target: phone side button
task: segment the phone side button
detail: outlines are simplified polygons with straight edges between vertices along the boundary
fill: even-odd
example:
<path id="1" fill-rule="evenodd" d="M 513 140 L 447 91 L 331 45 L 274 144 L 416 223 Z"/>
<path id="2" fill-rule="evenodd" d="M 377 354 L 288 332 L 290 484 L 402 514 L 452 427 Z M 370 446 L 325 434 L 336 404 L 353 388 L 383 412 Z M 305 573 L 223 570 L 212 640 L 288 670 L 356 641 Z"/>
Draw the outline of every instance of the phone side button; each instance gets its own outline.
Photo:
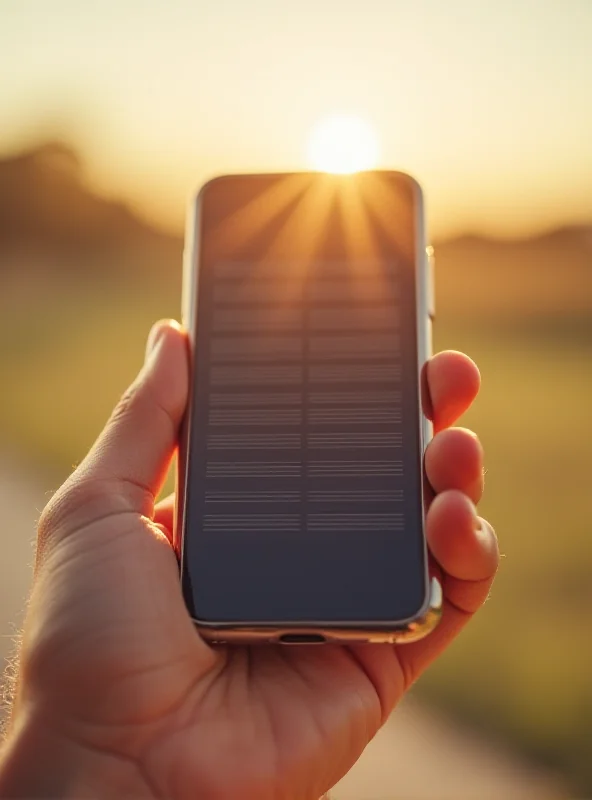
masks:
<path id="1" fill-rule="evenodd" d="M 435 308 L 436 304 L 435 299 L 435 258 L 433 248 L 429 248 L 427 262 L 428 271 L 427 280 L 428 310 L 431 319 L 435 319 Z"/>

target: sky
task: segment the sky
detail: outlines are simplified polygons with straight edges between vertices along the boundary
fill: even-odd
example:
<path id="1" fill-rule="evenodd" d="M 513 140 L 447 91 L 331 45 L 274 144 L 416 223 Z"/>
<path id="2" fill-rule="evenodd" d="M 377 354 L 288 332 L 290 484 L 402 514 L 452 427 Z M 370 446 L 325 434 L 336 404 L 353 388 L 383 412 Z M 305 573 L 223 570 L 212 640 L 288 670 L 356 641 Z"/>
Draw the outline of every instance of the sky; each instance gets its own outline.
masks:
<path id="1" fill-rule="evenodd" d="M 213 175 L 231 172 L 307 169 L 307 139 L 318 120 L 334 112 L 359 116 L 374 128 L 380 144 L 380 167 L 403 169 L 415 175 L 425 187 L 431 229 L 436 236 L 473 232 L 515 236 L 559 225 L 592 221 L 592 0 L 273 0 L 102 0 L 96 3 L 77 0 L 0 0 L 0 152 L 8 152 L 48 136 L 69 138 L 84 153 L 89 183 L 104 192 L 127 197 L 146 214 L 174 226 L 182 223 L 186 201 L 195 187 Z"/>

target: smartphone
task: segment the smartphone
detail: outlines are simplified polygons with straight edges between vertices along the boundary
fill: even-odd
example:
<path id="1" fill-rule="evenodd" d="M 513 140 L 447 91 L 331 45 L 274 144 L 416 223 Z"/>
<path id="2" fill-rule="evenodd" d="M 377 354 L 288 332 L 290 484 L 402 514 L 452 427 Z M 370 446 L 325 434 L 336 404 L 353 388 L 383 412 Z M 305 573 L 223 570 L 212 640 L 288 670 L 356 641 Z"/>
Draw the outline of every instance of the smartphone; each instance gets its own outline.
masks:
<path id="1" fill-rule="evenodd" d="M 212 642 L 265 642 L 296 643 L 413 641 L 431 632 L 440 617 L 441 587 L 429 574 L 424 526 L 428 492 L 422 462 L 430 431 L 421 403 L 422 370 L 430 354 L 433 295 L 430 251 L 426 248 L 422 192 L 417 182 L 404 173 L 374 171 L 345 176 L 311 173 L 223 176 L 210 181 L 200 191 L 189 213 L 184 264 L 183 321 L 188 333 L 191 364 L 190 399 L 180 443 L 175 540 L 185 604 L 202 635 Z"/>

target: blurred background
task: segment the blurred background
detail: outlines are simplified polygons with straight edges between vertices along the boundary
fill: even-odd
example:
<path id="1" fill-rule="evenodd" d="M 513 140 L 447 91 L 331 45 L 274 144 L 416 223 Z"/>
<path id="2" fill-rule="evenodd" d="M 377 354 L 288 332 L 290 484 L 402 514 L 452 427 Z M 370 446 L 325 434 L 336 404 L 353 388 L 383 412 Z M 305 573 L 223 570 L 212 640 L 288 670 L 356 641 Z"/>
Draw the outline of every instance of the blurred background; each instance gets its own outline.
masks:
<path id="1" fill-rule="evenodd" d="M 592 2 L 588 0 L 415 0 L 323 0 L 168 0 L 106 0 L 96 5 L 68 0 L 2 0 L 0 7 L 0 489 L 4 522 L 0 531 L 0 659 L 9 657 L 27 594 L 36 517 L 48 498 L 83 455 L 142 361 L 145 336 L 153 319 L 179 315 L 184 211 L 190 192 L 208 177 L 224 172 L 311 168 L 310 132 L 332 114 L 349 114 L 372 132 L 379 167 L 409 170 L 425 187 L 437 272 L 436 348 L 463 349 L 478 362 L 482 372 L 483 393 L 462 423 L 477 430 L 486 447 L 487 471 L 483 511 L 497 529 L 505 557 L 491 599 L 474 623 L 422 681 L 334 795 L 359 800 L 592 797 L 592 533 L 589 516 L 592 376 Z"/>

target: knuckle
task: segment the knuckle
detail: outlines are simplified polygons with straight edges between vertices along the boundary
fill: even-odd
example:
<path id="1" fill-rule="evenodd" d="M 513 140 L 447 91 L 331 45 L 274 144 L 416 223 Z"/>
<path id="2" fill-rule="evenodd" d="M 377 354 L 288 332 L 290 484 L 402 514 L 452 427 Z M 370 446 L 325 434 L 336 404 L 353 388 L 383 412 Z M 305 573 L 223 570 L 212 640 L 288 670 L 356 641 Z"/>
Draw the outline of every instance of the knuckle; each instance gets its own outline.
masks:
<path id="1" fill-rule="evenodd" d="M 57 543 L 65 540 L 74 533 L 86 527 L 104 516 L 129 511 L 129 503 L 121 492 L 117 491 L 112 481 L 81 476 L 75 472 L 55 494 L 42 512 L 37 525 L 37 564 L 41 563 Z"/>
<path id="2" fill-rule="evenodd" d="M 172 437 L 176 437 L 177 429 L 177 425 L 175 421 L 173 413 L 168 407 L 166 400 L 162 395 L 154 381 L 148 378 L 143 386 L 145 400 L 150 406 L 152 411 L 156 413 L 156 415 L 162 419 L 163 423 L 169 430 Z"/>
<path id="3" fill-rule="evenodd" d="M 55 499 L 49 502 L 43 510 L 37 524 L 37 554 L 38 558 L 44 549 L 47 541 L 51 538 L 53 532 L 56 528 L 56 503 Z"/>
<path id="4" fill-rule="evenodd" d="M 159 418 L 160 422 L 170 428 L 173 435 L 176 435 L 176 424 L 159 389 L 150 378 L 149 374 L 145 375 L 141 374 L 126 390 L 121 397 L 111 416 L 110 423 L 116 425 L 132 416 L 150 419 Z"/>
<path id="5" fill-rule="evenodd" d="M 77 492 L 76 484 L 74 480 L 74 475 L 71 475 L 61 487 L 54 494 L 42 512 L 37 525 L 37 534 L 38 542 L 44 542 L 53 537 L 56 532 L 60 530 L 71 515 L 74 504 L 74 499 Z"/>
<path id="6" fill-rule="evenodd" d="M 137 379 L 125 391 L 120 398 L 111 415 L 110 421 L 113 425 L 125 419 L 130 415 L 134 413 L 138 407 L 144 403 L 144 392 L 141 391 L 142 385 Z"/>
<path id="7" fill-rule="evenodd" d="M 45 558 L 47 553 L 63 526 L 68 516 L 67 508 L 68 504 L 67 499 L 67 494 L 62 487 L 53 497 L 46 506 L 42 512 L 37 524 L 36 551 L 36 561 L 37 567 Z"/>

